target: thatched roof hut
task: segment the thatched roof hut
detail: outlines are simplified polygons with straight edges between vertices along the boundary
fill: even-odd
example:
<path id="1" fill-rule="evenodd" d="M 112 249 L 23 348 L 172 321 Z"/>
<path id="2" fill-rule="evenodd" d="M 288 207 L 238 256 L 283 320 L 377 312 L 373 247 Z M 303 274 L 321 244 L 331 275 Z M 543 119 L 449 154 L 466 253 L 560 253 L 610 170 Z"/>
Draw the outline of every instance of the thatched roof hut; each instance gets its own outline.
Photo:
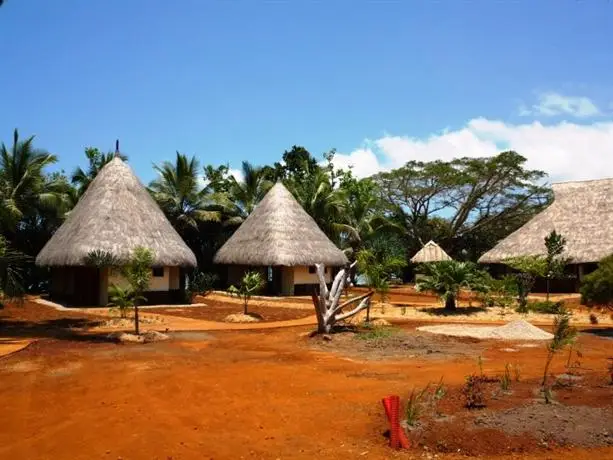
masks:
<path id="1" fill-rule="evenodd" d="M 516 231 L 501 241 L 492 249 L 481 256 L 479 263 L 501 263 L 504 259 L 521 256 L 544 254 L 546 250 L 544 243 L 545 237 L 553 230 L 565 237 L 567 242 L 564 255 L 570 258 L 572 264 L 594 263 L 613 253 L 613 179 L 570 182 L 553 184 L 554 200 L 552 204 Z"/>
<path id="2" fill-rule="evenodd" d="M 144 186 L 140 182 L 126 163 L 117 157 L 102 168 L 61 227 L 54 234 L 36 258 L 36 264 L 44 266 L 83 266 L 89 253 L 96 250 L 111 253 L 120 260 L 129 258 L 136 247 L 141 246 L 149 248 L 154 252 L 156 266 L 191 267 L 196 266 L 196 257 L 172 226 Z"/>
<path id="3" fill-rule="evenodd" d="M 347 263 L 347 258 L 322 231 L 313 219 L 301 206 L 283 184 L 277 183 L 266 195 L 251 214 L 215 255 L 215 263 L 251 266 L 309 266 L 320 263 L 330 266 L 341 266 Z"/>
<path id="4" fill-rule="evenodd" d="M 438 244 L 433 241 L 429 241 L 411 258 L 411 262 L 416 263 L 430 263 L 434 262 L 452 260 L 452 259 Z"/>

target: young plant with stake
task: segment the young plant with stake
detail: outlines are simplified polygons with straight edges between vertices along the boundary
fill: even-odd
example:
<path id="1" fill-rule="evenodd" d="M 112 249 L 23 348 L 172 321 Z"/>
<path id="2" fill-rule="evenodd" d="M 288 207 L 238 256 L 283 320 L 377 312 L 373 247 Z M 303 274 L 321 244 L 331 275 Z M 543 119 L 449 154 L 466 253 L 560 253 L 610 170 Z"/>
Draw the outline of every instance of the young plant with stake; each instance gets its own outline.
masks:
<path id="1" fill-rule="evenodd" d="M 137 300 L 131 287 L 124 287 L 114 284 L 109 287 L 109 298 L 110 302 L 106 305 L 110 307 L 110 311 L 116 310 L 118 311 L 121 319 L 126 319 L 130 310 L 134 308 L 135 302 Z M 137 299 L 140 300 L 146 300 L 143 296 Z"/>
<path id="2" fill-rule="evenodd" d="M 405 419 L 408 426 L 415 426 L 417 423 L 422 413 L 423 409 L 423 405 L 422 401 L 429 388 L 429 384 L 418 392 L 414 388 L 411 392 L 407 401 L 405 412 Z"/>
<path id="3" fill-rule="evenodd" d="M 261 274 L 255 271 L 250 271 L 245 273 L 238 287 L 232 286 L 228 287 L 228 291 L 231 295 L 235 295 L 243 300 L 244 314 L 248 316 L 248 304 L 252 296 L 260 291 L 264 285 L 264 281 Z"/>
<path id="4" fill-rule="evenodd" d="M 139 325 L 139 310 L 138 308 L 140 301 L 147 299 L 143 295 L 149 288 L 152 276 L 152 269 L 154 261 L 154 255 L 152 250 L 142 247 L 135 248 L 132 256 L 126 265 L 121 268 L 121 273 L 124 279 L 126 279 L 130 285 L 134 296 L 134 308 L 135 332 L 138 336 L 140 332 Z"/>
<path id="5" fill-rule="evenodd" d="M 500 387 L 502 391 L 509 391 L 511 386 L 511 367 L 509 363 L 505 364 L 505 369 L 503 375 L 500 380 Z"/>
<path id="6" fill-rule="evenodd" d="M 547 382 L 551 363 L 555 355 L 566 346 L 570 344 L 575 340 L 577 333 L 576 329 L 570 326 L 570 317 L 564 313 L 555 317 L 553 327 L 553 331 L 554 337 L 548 345 L 546 350 L 548 351 L 541 385 L 546 403 L 551 403 L 551 390 Z"/>

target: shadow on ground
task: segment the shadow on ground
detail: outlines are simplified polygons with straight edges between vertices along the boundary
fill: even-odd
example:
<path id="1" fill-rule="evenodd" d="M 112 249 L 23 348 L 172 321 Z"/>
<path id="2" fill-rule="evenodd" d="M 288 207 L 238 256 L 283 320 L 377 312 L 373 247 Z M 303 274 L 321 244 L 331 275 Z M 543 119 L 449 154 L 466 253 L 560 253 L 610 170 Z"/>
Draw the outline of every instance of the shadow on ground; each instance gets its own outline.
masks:
<path id="1" fill-rule="evenodd" d="M 462 316 L 468 316 L 480 313 L 486 312 L 488 310 L 483 307 L 470 306 L 472 307 L 460 307 L 455 310 L 447 310 L 442 307 L 433 307 L 421 308 L 420 311 L 435 316 L 447 317 Z"/>
<path id="2" fill-rule="evenodd" d="M 103 321 L 97 320 L 74 318 L 63 318 L 61 319 L 54 319 L 37 322 L 18 321 L 7 319 L 0 319 L 0 336 L 8 338 L 53 338 L 63 340 L 95 342 L 109 342 L 108 333 L 97 333 L 89 332 L 83 329 L 96 327 L 100 325 Z"/>
<path id="3" fill-rule="evenodd" d="M 589 329 L 585 329 L 580 332 L 596 335 L 600 337 L 606 338 L 613 339 L 613 328 L 593 328 Z"/>

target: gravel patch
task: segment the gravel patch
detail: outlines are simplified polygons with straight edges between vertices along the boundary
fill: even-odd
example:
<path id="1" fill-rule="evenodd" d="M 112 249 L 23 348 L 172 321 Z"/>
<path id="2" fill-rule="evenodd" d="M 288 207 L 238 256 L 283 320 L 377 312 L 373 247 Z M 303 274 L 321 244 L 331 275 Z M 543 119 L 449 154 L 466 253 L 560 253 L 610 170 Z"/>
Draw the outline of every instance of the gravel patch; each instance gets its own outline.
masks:
<path id="1" fill-rule="evenodd" d="M 459 324 L 455 324 L 431 326 L 424 326 L 417 328 L 420 331 L 428 332 L 436 334 L 483 339 L 514 340 L 547 340 L 552 339 L 553 335 L 523 320 L 517 320 L 509 323 L 503 326 L 475 326 Z"/>

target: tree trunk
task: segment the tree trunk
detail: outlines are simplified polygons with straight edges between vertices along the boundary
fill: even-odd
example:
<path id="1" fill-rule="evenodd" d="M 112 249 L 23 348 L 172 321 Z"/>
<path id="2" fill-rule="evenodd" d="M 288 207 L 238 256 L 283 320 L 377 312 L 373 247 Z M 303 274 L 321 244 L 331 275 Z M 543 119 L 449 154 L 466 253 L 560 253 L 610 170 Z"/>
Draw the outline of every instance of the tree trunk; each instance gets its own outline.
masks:
<path id="1" fill-rule="evenodd" d="M 246 297 L 244 299 L 244 315 L 248 315 L 248 301 Z"/>
<path id="2" fill-rule="evenodd" d="M 342 303 L 340 301 L 341 296 L 350 279 L 350 274 L 349 270 L 356 264 L 342 269 L 336 276 L 329 290 L 325 281 L 325 267 L 321 264 L 316 264 L 316 269 L 319 280 L 319 289 L 312 292 L 312 299 L 316 312 L 318 323 L 318 327 L 317 332 L 328 334 L 332 332 L 336 322 L 346 319 L 355 315 L 369 306 L 373 291 L 363 295 L 352 298 Z M 353 306 L 354 303 L 359 303 L 350 312 L 342 313 L 345 307 Z"/>
<path id="3" fill-rule="evenodd" d="M 456 310 L 456 300 L 454 295 L 450 295 L 446 297 L 445 302 L 445 310 L 454 311 Z"/>
<path id="4" fill-rule="evenodd" d="M 139 323 L 139 316 L 138 301 L 136 301 L 134 307 L 135 328 L 135 334 L 138 335 L 140 334 Z"/>
<path id="5" fill-rule="evenodd" d="M 550 279 L 548 276 L 546 279 L 546 301 L 549 302 L 550 296 Z"/>

